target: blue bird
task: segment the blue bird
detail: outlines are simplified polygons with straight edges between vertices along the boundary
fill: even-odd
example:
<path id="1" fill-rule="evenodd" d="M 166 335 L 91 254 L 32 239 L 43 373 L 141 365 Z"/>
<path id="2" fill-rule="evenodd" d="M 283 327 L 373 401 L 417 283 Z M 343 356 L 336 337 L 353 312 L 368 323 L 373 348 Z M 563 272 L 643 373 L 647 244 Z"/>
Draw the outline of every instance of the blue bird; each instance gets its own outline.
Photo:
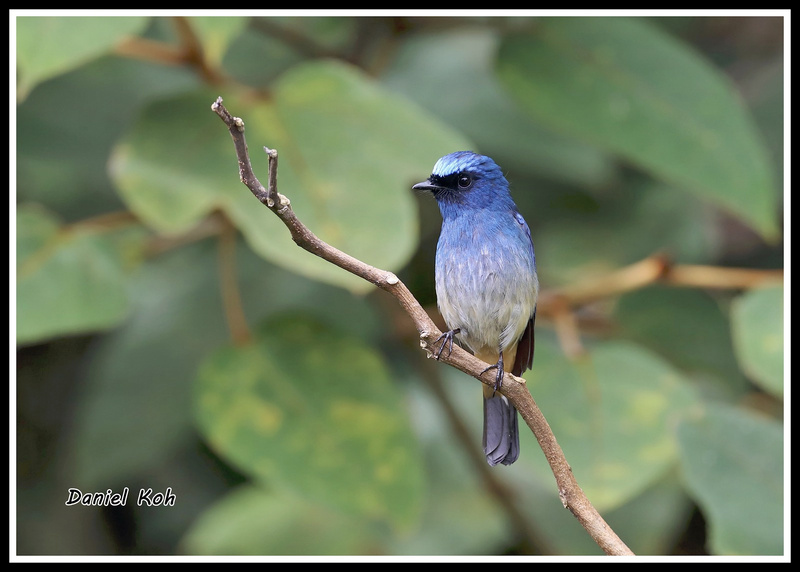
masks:
<path id="1" fill-rule="evenodd" d="M 519 442 L 517 412 L 504 395 L 496 392 L 501 388 L 504 371 L 509 371 L 518 376 L 532 366 L 534 350 L 534 326 L 539 288 L 533 244 L 529 228 L 510 195 L 509 184 L 499 167 L 491 158 L 468 151 L 460 151 L 444 156 L 437 161 L 429 178 L 413 186 L 415 190 L 430 191 L 437 201 L 443 218 L 435 259 L 435 281 L 438 307 L 449 329 L 439 340 L 442 344 L 434 354 L 437 360 L 448 343 L 451 351 L 454 335 L 480 359 L 491 364 L 485 371 L 496 369 L 495 387 L 484 385 L 484 419 L 483 446 L 487 461 L 492 466 L 500 463 L 510 466 L 519 456 Z"/>

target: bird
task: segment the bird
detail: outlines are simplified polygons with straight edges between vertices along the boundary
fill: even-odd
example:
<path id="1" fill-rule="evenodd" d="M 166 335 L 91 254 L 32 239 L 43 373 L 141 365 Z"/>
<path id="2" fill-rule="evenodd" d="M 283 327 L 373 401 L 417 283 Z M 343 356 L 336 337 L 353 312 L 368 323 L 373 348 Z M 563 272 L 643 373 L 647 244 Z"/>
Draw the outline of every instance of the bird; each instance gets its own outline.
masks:
<path id="1" fill-rule="evenodd" d="M 426 180 L 411 186 L 415 191 L 429 191 L 437 201 L 443 219 L 435 255 L 435 287 L 438 309 L 448 328 L 437 341 L 440 345 L 433 354 L 437 361 L 448 344 L 451 352 L 454 338 L 490 366 L 483 371 L 496 370 L 494 385 L 483 385 L 483 406 L 484 420 L 482 444 L 488 465 L 511 465 L 519 457 L 519 436 L 517 410 L 500 391 L 505 371 L 518 376 L 532 367 L 534 352 L 534 328 L 539 287 L 533 242 L 530 229 L 511 196 L 509 183 L 499 166 L 490 157 L 470 151 L 459 151 L 440 157 Z"/>

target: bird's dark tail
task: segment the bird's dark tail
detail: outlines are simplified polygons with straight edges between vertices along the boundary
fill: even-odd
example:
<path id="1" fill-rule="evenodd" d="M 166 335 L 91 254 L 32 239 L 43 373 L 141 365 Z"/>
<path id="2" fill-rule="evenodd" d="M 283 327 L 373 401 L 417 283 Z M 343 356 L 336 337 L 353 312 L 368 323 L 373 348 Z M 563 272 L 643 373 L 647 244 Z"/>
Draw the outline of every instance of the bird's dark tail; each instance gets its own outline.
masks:
<path id="1" fill-rule="evenodd" d="M 516 461 L 519 455 L 519 437 L 517 411 L 504 395 L 492 392 L 490 387 L 488 393 L 484 391 L 484 417 L 483 446 L 487 461 L 492 466 L 501 463 L 505 465 L 510 465 Z"/>

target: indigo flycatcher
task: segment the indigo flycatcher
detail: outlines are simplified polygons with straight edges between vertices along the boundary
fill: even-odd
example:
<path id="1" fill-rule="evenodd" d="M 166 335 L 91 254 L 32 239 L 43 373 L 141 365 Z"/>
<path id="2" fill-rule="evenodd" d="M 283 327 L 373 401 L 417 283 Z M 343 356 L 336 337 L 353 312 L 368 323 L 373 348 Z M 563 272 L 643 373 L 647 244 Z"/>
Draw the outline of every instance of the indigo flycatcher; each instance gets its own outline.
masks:
<path id="1" fill-rule="evenodd" d="M 518 376 L 531 367 L 534 353 L 534 325 L 539 288 L 530 229 L 517 208 L 509 192 L 509 184 L 499 167 L 491 158 L 468 151 L 461 151 L 444 156 L 437 161 L 429 178 L 412 189 L 430 191 L 437 201 L 443 218 L 435 259 L 435 281 L 438 307 L 449 329 L 440 339 L 441 345 L 434 355 L 438 359 L 448 342 L 451 348 L 454 335 L 480 359 L 492 365 L 483 371 L 497 370 L 494 387 L 484 385 L 484 418 L 483 447 L 488 463 L 493 466 L 499 463 L 510 465 L 519 457 L 519 442 L 517 412 L 504 395 L 496 391 L 501 388 L 504 371 L 509 371 Z"/>

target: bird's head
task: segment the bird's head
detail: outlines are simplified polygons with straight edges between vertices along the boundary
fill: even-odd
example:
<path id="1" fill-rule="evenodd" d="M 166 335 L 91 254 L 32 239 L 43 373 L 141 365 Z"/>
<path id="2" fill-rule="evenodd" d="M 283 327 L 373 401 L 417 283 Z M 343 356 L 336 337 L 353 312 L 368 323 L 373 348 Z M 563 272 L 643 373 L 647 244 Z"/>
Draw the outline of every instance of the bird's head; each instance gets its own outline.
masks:
<path id="1" fill-rule="evenodd" d="M 509 185 L 500 168 L 491 158 L 469 151 L 458 151 L 440 158 L 436 163 L 431 174 L 427 180 L 413 185 L 412 189 L 431 192 L 442 208 L 448 205 L 482 206 L 499 201 L 510 201 Z"/>

